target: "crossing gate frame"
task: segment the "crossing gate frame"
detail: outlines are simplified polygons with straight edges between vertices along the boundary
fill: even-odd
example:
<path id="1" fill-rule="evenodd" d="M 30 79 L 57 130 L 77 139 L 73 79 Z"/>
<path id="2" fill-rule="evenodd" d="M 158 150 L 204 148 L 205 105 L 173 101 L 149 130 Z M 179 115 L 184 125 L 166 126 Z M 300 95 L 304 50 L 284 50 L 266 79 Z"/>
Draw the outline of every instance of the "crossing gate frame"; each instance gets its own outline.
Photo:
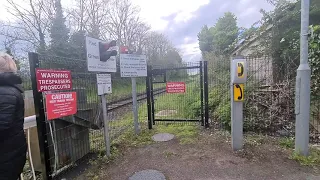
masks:
<path id="1" fill-rule="evenodd" d="M 148 122 L 148 129 L 152 129 L 156 122 L 166 122 L 170 123 L 179 122 L 198 122 L 206 128 L 209 127 L 209 119 L 208 96 L 208 65 L 207 61 L 201 61 L 195 65 L 190 66 L 186 65 L 179 66 L 181 67 L 157 68 L 152 66 L 148 66 L 148 74 L 146 78 L 146 86 L 147 100 Z M 160 92 L 154 91 L 154 84 L 161 83 L 167 83 L 167 76 L 168 72 L 173 71 L 178 71 L 180 70 L 199 70 L 200 94 L 201 102 L 200 106 L 201 115 L 200 119 L 160 119 L 155 116 L 155 96 L 160 94 L 158 93 Z M 154 81 L 154 78 L 158 75 L 163 75 L 163 80 L 159 81 Z"/>

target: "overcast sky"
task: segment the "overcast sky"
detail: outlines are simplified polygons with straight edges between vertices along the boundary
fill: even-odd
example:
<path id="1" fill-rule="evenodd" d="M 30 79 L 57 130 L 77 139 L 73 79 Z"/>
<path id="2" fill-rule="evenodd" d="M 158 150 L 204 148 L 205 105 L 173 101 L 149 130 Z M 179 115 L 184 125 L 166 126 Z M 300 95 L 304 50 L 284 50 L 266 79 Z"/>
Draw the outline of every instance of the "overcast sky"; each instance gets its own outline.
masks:
<path id="1" fill-rule="evenodd" d="M 201 55 L 198 47 L 197 34 L 200 30 L 202 26 L 206 24 L 210 26 L 214 25 L 219 17 L 221 17 L 225 12 L 229 11 L 235 14 L 238 19 L 238 27 L 249 27 L 261 18 L 260 9 L 272 10 L 272 6 L 265 1 L 267 0 L 132 0 L 134 4 L 138 5 L 141 9 L 141 16 L 146 22 L 150 24 L 153 30 L 161 31 L 167 35 L 174 44 L 174 45 L 180 49 L 184 61 L 196 61 L 200 60 Z M 0 19 L 6 19 L 10 17 L 3 9 L 0 13 Z M 68 6 L 71 0 L 61 0 L 64 7 Z M 6 6 L 5 0 L 0 0 L 0 7 Z"/>

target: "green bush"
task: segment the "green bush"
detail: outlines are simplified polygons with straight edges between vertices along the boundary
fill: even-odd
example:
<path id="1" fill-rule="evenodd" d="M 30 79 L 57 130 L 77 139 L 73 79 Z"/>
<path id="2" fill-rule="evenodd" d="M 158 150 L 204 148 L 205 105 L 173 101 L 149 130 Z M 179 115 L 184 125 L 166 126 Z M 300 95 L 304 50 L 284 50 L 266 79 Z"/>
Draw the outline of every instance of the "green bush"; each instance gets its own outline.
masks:
<path id="1" fill-rule="evenodd" d="M 229 130 L 231 129 L 231 111 L 230 96 L 225 96 L 223 101 L 221 101 L 221 102 L 213 113 L 213 117 L 220 122 L 221 122 L 224 127 Z"/>
<path id="2" fill-rule="evenodd" d="M 183 113 L 185 117 L 185 118 L 189 118 L 193 119 L 197 118 L 201 116 L 201 100 L 199 95 L 190 95 L 186 96 L 184 95 L 180 95 L 179 98 L 181 98 L 182 103 L 183 101 L 185 102 L 183 106 Z M 192 92 L 194 92 L 194 94 L 199 94 L 199 87 L 190 85 L 189 87 Z"/>
<path id="3" fill-rule="evenodd" d="M 214 111 L 219 105 L 223 98 L 222 94 L 224 94 L 225 90 L 223 88 L 217 87 L 215 87 L 211 90 L 210 90 L 209 94 L 209 98 L 208 102 L 209 106 L 209 110 L 212 112 L 214 112 Z"/>
<path id="4" fill-rule="evenodd" d="M 312 33 L 309 39 L 309 61 L 311 68 L 312 72 L 311 77 L 311 85 L 312 99 L 319 99 L 320 89 L 320 25 L 316 25 L 316 26 L 310 26 Z"/>
<path id="5" fill-rule="evenodd" d="M 200 100 L 196 100 L 193 102 L 189 102 L 185 109 L 185 113 L 187 116 L 188 117 L 192 119 L 196 118 L 201 116 L 201 102 Z"/>

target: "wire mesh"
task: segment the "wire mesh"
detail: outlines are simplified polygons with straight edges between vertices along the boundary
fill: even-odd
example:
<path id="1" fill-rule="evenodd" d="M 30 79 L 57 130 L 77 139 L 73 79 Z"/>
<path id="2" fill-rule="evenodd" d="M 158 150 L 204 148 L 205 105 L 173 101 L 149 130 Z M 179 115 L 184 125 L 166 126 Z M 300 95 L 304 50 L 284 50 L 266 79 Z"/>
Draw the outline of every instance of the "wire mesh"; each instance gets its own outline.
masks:
<path id="1" fill-rule="evenodd" d="M 280 68 L 279 65 L 274 63 L 271 57 L 266 56 L 264 57 L 245 57 L 248 65 L 248 79 L 244 89 L 245 93 L 244 96 L 245 100 L 244 105 L 244 131 L 266 134 L 276 136 L 285 136 L 289 137 L 294 136 L 295 128 L 294 99 L 295 101 L 295 86 L 296 66 L 289 64 L 282 64 Z M 211 127 L 230 130 L 231 126 L 230 82 L 230 58 L 216 58 L 213 60 L 209 61 L 208 67 L 209 81 L 209 98 L 210 120 Z M 320 133 L 319 97 L 320 96 L 311 96 L 311 103 L 310 137 L 312 142 L 319 142 Z"/>
<path id="2" fill-rule="evenodd" d="M 194 123 L 190 123 L 190 121 L 196 122 L 197 125 L 202 120 L 201 116 L 202 110 L 203 100 L 201 97 L 201 93 L 202 89 L 200 85 L 201 83 L 200 78 L 202 78 L 200 71 L 200 62 L 191 62 L 189 63 L 177 64 L 168 66 L 160 65 L 156 65 L 152 66 L 151 72 L 152 76 L 152 83 L 153 90 L 151 98 L 153 102 L 153 114 L 152 114 L 155 124 L 168 124 L 173 123 L 196 124 Z M 171 91 L 168 85 L 169 83 L 175 86 L 175 90 Z M 163 88 L 167 86 L 167 91 Z"/>
<path id="3" fill-rule="evenodd" d="M 230 92 L 230 59 L 226 58 L 220 58 L 213 61 L 208 61 L 208 72 L 209 94 L 209 107 L 210 127 L 218 129 L 231 129 L 231 115 Z"/>
<path id="4" fill-rule="evenodd" d="M 294 136 L 295 125 L 294 106 L 294 79 L 291 79 L 293 75 L 284 68 L 280 68 L 282 69 L 281 75 L 278 74 L 277 68 L 273 68 L 273 63 L 272 58 L 268 57 L 254 58 L 256 57 L 246 57 L 248 65 L 248 80 L 246 84 L 245 91 L 246 98 L 244 112 L 245 119 L 244 122 L 244 129 L 247 131 L 252 131 L 271 135 L 282 136 Z"/>
<path id="5" fill-rule="evenodd" d="M 48 139 L 48 146 L 46 147 L 49 151 L 50 156 L 49 158 L 51 166 L 51 175 L 63 174 L 80 161 L 87 159 L 86 157 L 90 157 L 94 153 L 103 153 L 105 150 L 105 144 L 103 126 L 103 122 L 101 106 L 101 101 L 97 93 L 96 76 L 97 72 L 87 72 L 86 60 L 76 59 L 46 55 L 39 55 L 39 68 L 45 69 L 66 70 L 70 70 L 71 72 L 73 86 L 71 91 L 77 92 L 77 115 L 64 117 L 50 121 L 46 120 L 46 135 Z M 111 73 L 112 77 L 112 94 L 106 95 L 108 112 L 109 127 L 109 131 L 111 142 L 115 140 L 124 132 L 130 130 L 133 126 L 132 109 L 131 78 L 121 78 L 119 73 Z M 137 78 L 137 91 L 139 104 L 142 106 L 139 112 L 142 125 L 147 119 L 142 120 L 147 114 L 143 105 L 146 98 L 146 92 L 145 78 Z M 30 73 L 20 72 L 20 75 L 23 76 L 23 85 L 26 91 L 25 101 L 31 102 L 25 106 L 31 111 L 25 115 L 34 115 L 33 99 L 31 86 Z M 62 92 L 67 91 L 52 91 L 49 93 Z M 45 100 L 45 92 L 44 97 Z"/>

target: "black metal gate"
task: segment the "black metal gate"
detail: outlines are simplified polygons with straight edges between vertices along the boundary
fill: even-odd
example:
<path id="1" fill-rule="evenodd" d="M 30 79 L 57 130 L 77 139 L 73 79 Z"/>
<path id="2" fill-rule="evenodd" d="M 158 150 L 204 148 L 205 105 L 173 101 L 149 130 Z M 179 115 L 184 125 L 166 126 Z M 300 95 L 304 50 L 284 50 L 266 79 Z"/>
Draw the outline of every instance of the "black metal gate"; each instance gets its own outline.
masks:
<path id="1" fill-rule="evenodd" d="M 207 62 L 205 61 L 194 63 L 188 63 L 177 65 L 172 65 L 171 67 L 155 66 L 148 66 L 148 75 L 146 79 L 147 93 L 148 121 L 148 128 L 152 130 L 152 126 L 159 122 L 165 122 L 169 123 L 180 122 L 194 122 L 199 123 L 203 126 L 208 127 L 209 123 L 208 118 L 209 114 L 208 109 L 208 85 Z"/>

